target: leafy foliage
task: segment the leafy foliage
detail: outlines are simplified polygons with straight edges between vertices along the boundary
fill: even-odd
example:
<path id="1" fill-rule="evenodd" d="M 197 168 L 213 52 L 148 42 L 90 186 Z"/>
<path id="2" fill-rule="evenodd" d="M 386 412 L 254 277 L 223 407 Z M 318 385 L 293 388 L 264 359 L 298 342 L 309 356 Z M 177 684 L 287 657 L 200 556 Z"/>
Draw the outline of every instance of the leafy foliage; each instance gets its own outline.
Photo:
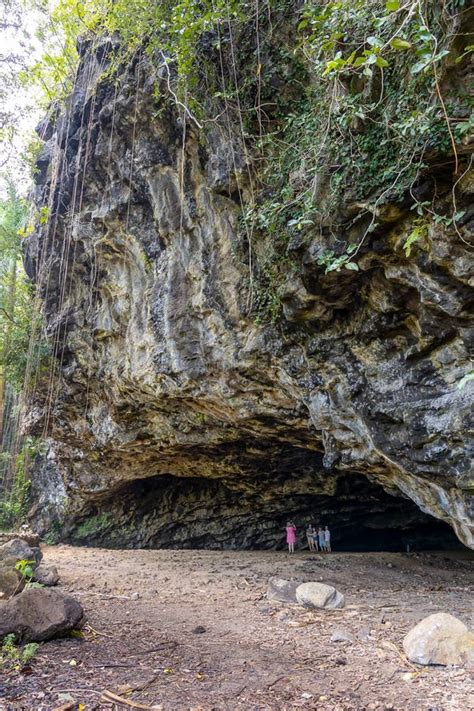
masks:
<path id="1" fill-rule="evenodd" d="M 36 643 L 28 643 L 22 647 L 15 645 L 15 634 L 10 634 L 5 636 L 0 651 L 0 668 L 6 671 L 18 671 L 23 667 L 28 665 L 36 655 L 40 645 Z"/>
<path id="2" fill-rule="evenodd" d="M 23 559 L 16 562 L 15 568 L 27 582 L 31 582 L 34 574 L 34 570 L 35 560 L 27 560 Z"/>
<path id="3" fill-rule="evenodd" d="M 16 563 L 15 567 L 17 571 L 21 574 L 25 581 L 25 589 L 40 588 L 44 587 L 44 585 L 36 581 L 33 581 L 34 576 L 35 564 L 35 560 L 28 560 L 22 559 Z"/>
<path id="4" fill-rule="evenodd" d="M 273 0 L 263 3 L 228 0 L 161 0 L 151 3 L 140 0 L 58 0 L 47 14 L 54 33 L 43 33 L 51 47 L 30 75 L 47 89 L 48 98 L 60 97 L 72 79 L 77 58 L 75 45 L 78 34 L 97 40 L 105 35 L 119 37 L 120 47 L 103 68 L 112 77 L 136 52 L 145 52 L 168 82 L 168 89 L 184 116 L 206 130 L 206 120 L 217 121 L 229 112 L 241 130 L 243 142 L 258 150 L 260 159 L 250 201 L 244 207 L 242 226 L 247 235 L 274 241 L 254 270 L 256 312 L 275 320 L 280 309 L 282 263 L 290 260 L 288 246 L 298 240 L 302 245 L 318 234 L 328 238 L 326 248 L 317 258 L 323 272 L 357 272 L 357 256 L 366 237 L 377 227 L 376 212 L 384 203 L 402 201 L 438 153 L 451 155 L 457 169 L 459 143 L 471 128 L 461 102 L 450 106 L 441 95 L 439 78 L 444 64 L 465 61 L 473 47 L 457 33 L 457 17 L 464 12 L 465 0 L 441 0 L 440 4 L 424 0 L 307 0 L 297 8 L 288 0 Z M 361 231 L 352 228 L 365 215 L 374 216 Z M 416 232 L 407 240 L 406 256 L 420 235 Z M 346 211 L 349 204 L 362 206 L 354 215 Z M 65 38 L 58 51 L 57 34 Z"/>
<path id="5" fill-rule="evenodd" d="M 0 473 L 4 483 L 0 505 L 0 528 L 9 528 L 19 522 L 26 512 L 29 488 L 28 466 L 31 460 L 36 455 L 38 444 L 32 437 L 20 437 L 18 431 L 19 394 L 25 382 L 28 369 L 32 377 L 37 377 L 48 351 L 39 339 L 32 339 L 32 332 L 36 327 L 38 316 L 35 304 L 33 288 L 24 271 L 22 260 L 22 236 L 26 219 L 27 208 L 25 200 L 20 197 L 13 182 L 10 178 L 5 184 L 6 197 L 0 203 L 0 424 Z"/>
<path id="6" fill-rule="evenodd" d="M 86 519 L 76 528 L 76 537 L 80 539 L 87 539 L 113 526 L 113 520 L 110 514 L 106 513 L 101 513 Z"/>
<path id="7" fill-rule="evenodd" d="M 428 230 L 428 224 L 422 218 L 418 218 L 413 229 L 407 238 L 403 246 L 404 251 L 406 256 L 409 257 L 411 254 L 412 246 L 417 242 L 427 236 Z"/>
<path id="8" fill-rule="evenodd" d="M 17 392 L 22 387 L 24 377 L 30 332 L 33 297 L 32 289 L 23 269 L 20 231 L 26 219 L 26 203 L 18 194 L 13 183 L 10 179 L 6 184 L 7 196 L 0 204 L 0 350 L 1 354 L 0 369 L 4 384 L 9 383 Z"/>
<path id="9" fill-rule="evenodd" d="M 32 437 L 28 436 L 23 439 L 19 453 L 2 452 L 3 464 L 9 464 L 8 470 L 4 468 L 3 474 L 10 471 L 12 479 L 11 487 L 4 487 L 0 501 L 0 530 L 8 530 L 23 521 L 26 516 L 29 502 L 30 483 L 29 474 L 29 466 L 38 453 L 43 452 L 43 441 Z"/>

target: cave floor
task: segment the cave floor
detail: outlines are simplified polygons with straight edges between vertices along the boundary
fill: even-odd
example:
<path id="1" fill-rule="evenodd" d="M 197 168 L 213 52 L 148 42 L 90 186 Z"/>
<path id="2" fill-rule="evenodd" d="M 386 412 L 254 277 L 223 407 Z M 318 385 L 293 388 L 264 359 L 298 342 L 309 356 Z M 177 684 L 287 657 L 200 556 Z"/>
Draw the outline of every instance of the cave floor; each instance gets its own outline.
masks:
<path id="1" fill-rule="evenodd" d="M 303 552 L 291 556 L 282 552 L 238 552 L 142 550 L 110 550 L 57 546 L 44 548 L 45 563 L 58 565 L 61 589 L 75 595 L 84 605 L 89 623 L 82 639 L 70 638 L 43 644 L 28 673 L 10 676 L 3 682 L 0 709 L 77 709 L 80 702 L 85 710 L 158 707 L 164 710 L 259 709 L 316 709 L 323 711 L 374 709 L 464 711 L 474 708 L 474 688 L 472 674 L 462 668 L 416 667 L 404 659 L 400 644 L 407 631 L 424 616 L 441 610 L 452 613 L 473 627 L 474 556 L 470 552 L 410 554 L 380 553 L 335 553 L 324 557 Z M 320 580 L 336 586 L 347 596 L 344 610 L 309 612 L 299 607 L 267 602 L 265 592 L 268 578 L 273 575 L 300 580 Z M 330 642 L 335 628 L 347 630 L 354 638 L 354 642 Z M 102 694 L 106 689 L 127 699 L 127 706 L 105 700 Z"/>

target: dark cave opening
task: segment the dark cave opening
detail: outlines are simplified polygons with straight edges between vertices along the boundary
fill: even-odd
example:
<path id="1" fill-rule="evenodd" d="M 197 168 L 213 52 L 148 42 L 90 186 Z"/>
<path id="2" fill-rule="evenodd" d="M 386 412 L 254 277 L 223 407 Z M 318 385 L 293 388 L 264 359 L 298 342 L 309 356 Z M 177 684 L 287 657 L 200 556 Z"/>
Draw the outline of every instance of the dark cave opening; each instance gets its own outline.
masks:
<path id="1" fill-rule="evenodd" d="M 424 513 L 410 500 L 402 496 L 393 496 L 361 474 L 346 474 L 339 477 L 332 495 L 304 491 L 304 485 L 296 490 L 287 483 L 265 480 L 223 482 L 219 479 L 179 477 L 165 475 L 155 476 L 130 482 L 111 497 L 94 505 L 71 531 L 68 539 L 77 543 L 122 548 L 149 548 L 229 550 L 280 550 L 285 548 L 285 524 L 291 518 L 297 526 L 297 550 L 307 549 L 305 530 L 308 523 L 330 527 L 332 534 L 333 551 L 403 551 L 452 550 L 464 548 L 449 525 Z"/>

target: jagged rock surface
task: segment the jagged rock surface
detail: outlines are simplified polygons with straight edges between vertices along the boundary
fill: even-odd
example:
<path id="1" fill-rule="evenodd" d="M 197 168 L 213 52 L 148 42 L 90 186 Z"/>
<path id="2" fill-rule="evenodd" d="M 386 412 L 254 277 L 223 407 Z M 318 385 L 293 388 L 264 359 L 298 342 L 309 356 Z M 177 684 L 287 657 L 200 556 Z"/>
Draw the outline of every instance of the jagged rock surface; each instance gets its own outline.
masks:
<path id="1" fill-rule="evenodd" d="M 50 395 L 31 404 L 30 430 L 41 431 L 46 417 L 52 427 L 48 456 L 38 459 L 33 487 L 36 527 L 45 532 L 57 518 L 67 538 L 124 545 L 274 546 L 282 540 L 285 516 L 302 516 L 346 530 L 425 525 L 427 519 L 418 509 L 450 524 L 463 542 L 473 547 L 473 488 L 466 436 L 471 408 L 472 382 L 461 389 L 457 385 L 468 370 L 469 308 L 471 302 L 469 250 L 454 232 L 432 222 L 427 247 L 406 258 L 401 247 L 411 228 L 412 212 L 399 208 L 380 216 L 380 225 L 360 251 L 360 271 L 325 275 L 316 258 L 324 246 L 321 235 L 294 250 L 301 272 L 288 280 L 283 296 L 284 316 L 282 324 L 257 324 L 247 310 L 253 298 L 247 237 L 239 231 L 237 195 L 249 199 L 247 155 L 237 138 L 215 124 L 201 133 L 188 121 L 184 126 L 164 87 L 160 100 L 153 95 L 154 70 L 144 61 L 134 62 L 122 76 L 118 88 L 98 78 L 106 49 L 93 52 L 85 45 L 78 80 L 65 113 L 43 126 L 46 143 L 38 164 L 37 203 L 49 206 L 50 220 L 29 239 L 25 266 L 41 286 L 49 336 L 60 346 Z M 252 245 L 252 258 L 257 264 L 266 240 Z M 461 187 L 467 197 L 473 185 L 465 180 Z M 438 199 L 450 200 L 449 190 Z"/>

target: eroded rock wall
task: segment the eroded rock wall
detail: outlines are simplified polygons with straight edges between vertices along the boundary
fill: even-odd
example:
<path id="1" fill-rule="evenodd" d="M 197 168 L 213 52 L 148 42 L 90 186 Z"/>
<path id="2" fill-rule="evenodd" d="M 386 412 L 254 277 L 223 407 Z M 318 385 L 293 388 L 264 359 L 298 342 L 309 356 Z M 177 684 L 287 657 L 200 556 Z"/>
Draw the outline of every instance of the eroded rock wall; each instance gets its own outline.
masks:
<path id="1" fill-rule="evenodd" d="M 410 498 L 423 511 L 450 524 L 464 544 L 474 547 L 473 475 L 470 466 L 468 435 L 472 403 L 472 382 L 458 387 L 469 368 L 472 296 L 470 251 L 460 233 L 431 221 L 424 241 L 406 258 L 402 247 L 414 224 L 409 206 L 384 206 L 359 255 L 360 271 L 325 274 L 317 259 L 327 245 L 321 235 L 287 248 L 298 268 L 288 275 L 282 294 L 283 318 L 279 323 L 258 323 L 252 314 L 255 269 L 267 247 L 265 235 L 249 235 L 239 224 L 240 201 L 249 201 L 254 166 L 228 120 L 199 129 L 174 105 L 164 83 L 159 98 L 153 90 L 161 69 L 139 56 L 124 71 L 118 84 L 98 79 L 110 47 L 105 42 L 97 51 L 85 46 L 77 82 L 66 111 L 44 126 L 47 141 L 39 162 L 36 202 L 48 206 L 49 218 L 30 239 L 25 264 L 42 290 L 48 335 L 55 346 L 54 387 L 45 385 L 30 410 L 29 427 L 38 433 L 48 423 L 50 448 L 36 475 L 51 486 L 36 485 L 36 521 L 43 531 L 58 517 L 67 536 L 93 511 L 104 509 L 141 528 L 136 544 L 168 545 L 206 539 L 206 526 L 222 512 L 222 530 L 242 545 L 270 545 L 281 535 L 274 518 L 308 512 L 308 502 L 295 507 L 294 497 L 313 496 L 310 507 L 318 517 L 318 497 L 325 502 L 342 490 L 360 492 L 361 474 L 393 495 Z M 133 510 L 132 483 L 161 476 L 171 495 L 194 478 L 202 494 L 193 532 L 160 535 L 156 524 L 147 536 L 147 512 Z M 247 535 L 232 533 L 232 513 L 240 495 L 247 516 L 256 515 Z M 467 206 L 473 190 L 472 180 L 465 175 L 457 193 Z M 452 199 L 448 177 L 442 176 L 437 202 L 448 204 Z M 370 214 L 357 222 L 357 230 L 366 230 Z M 467 208 L 463 230 L 472 225 L 473 215 Z M 246 528 L 240 515 L 235 530 Z M 202 479 L 217 482 L 202 489 Z"/>

